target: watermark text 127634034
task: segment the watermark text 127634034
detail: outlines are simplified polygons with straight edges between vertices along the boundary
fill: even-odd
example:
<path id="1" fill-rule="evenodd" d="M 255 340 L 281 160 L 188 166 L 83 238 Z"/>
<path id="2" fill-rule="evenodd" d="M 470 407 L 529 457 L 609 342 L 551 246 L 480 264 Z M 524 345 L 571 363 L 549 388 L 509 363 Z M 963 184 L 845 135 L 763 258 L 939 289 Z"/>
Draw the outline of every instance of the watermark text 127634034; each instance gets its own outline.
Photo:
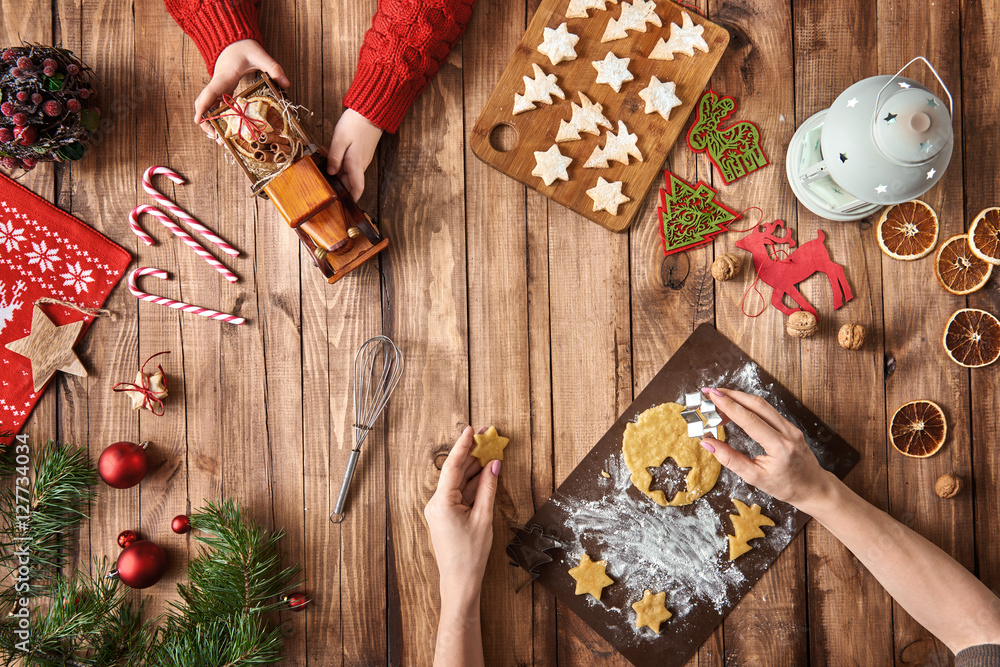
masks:
<path id="1" fill-rule="evenodd" d="M 14 447 L 15 462 L 14 493 L 15 507 L 13 533 L 13 553 L 16 557 L 18 565 L 15 575 L 14 589 L 18 595 L 11 613 L 12 618 L 16 620 L 15 634 L 20 641 L 15 645 L 18 650 L 28 653 L 30 638 L 30 612 L 29 605 L 31 572 L 29 565 L 31 540 L 29 529 L 31 515 L 30 486 L 30 448 L 27 434 L 21 434 L 16 437 Z"/>

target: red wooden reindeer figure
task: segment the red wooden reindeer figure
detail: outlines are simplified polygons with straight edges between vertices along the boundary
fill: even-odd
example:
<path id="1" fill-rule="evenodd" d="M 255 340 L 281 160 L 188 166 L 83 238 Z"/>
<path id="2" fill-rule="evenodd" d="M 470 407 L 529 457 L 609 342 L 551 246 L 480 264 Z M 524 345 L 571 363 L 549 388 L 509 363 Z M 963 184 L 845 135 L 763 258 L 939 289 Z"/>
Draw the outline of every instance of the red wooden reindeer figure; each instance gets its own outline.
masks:
<path id="1" fill-rule="evenodd" d="M 832 260 L 824 243 L 825 235 L 821 230 L 817 230 L 817 238 L 803 244 L 781 261 L 774 259 L 768 251 L 768 245 L 787 244 L 791 249 L 796 243 L 787 230 L 782 236 L 777 235 L 778 230 L 783 229 L 783 221 L 777 220 L 772 223 L 757 226 L 746 236 L 737 241 L 735 245 L 751 253 L 758 278 L 773 288 L 771 304 L 787 316 L 796 311 L 784 304 L 783 299 L 787 293 L 800 308 L 816 315 L 816 311 L 795 286 L 818 271 L 826 274 L 829 279 L 836 309 L 852 299 L 853 295 L 842 267 Z"/>

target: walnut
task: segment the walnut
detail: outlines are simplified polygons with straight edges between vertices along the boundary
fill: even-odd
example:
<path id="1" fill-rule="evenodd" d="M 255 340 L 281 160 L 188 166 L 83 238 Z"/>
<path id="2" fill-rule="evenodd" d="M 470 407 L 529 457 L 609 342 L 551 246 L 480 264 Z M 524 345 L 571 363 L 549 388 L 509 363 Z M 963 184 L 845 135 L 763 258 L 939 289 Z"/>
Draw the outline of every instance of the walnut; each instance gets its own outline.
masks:
<path id="1" fill-rule="evenodd" d="M 843 325 L 839 331 L 838 336 L 838 342 L 843 349 L 853 350 L 857 350 L 861 348 L 864 342 L 866 334 L 866 328 L 859 324 L 852 323 Z"/>
<path id="2" fill-rule="evenodd" d="M 786 323 L 786 330 L 789 335 L 796 338 L 805 338 L 813 336 L 817 330 L 817 321 L 816 316 L 809 312 L 805 311 L 796 311 L 790 315 Z"/>
<path id="3" fill-rule="evenodd" d="M 720 281 L 728 281 L 735 277 L 740 271 L 742 264 L 740 257 L 732 253 L 726 253 L 715 259 L 712 265 L 711 270 L 713 278 Z"/>
<path id="4" fill-rule="evenodd" d="M 953 498 L 959 494 L 963 485 L 962 478 L 952 472 L 939 477 L 935 484 L 935 491 L 938 496 L 942 498 Z"/>

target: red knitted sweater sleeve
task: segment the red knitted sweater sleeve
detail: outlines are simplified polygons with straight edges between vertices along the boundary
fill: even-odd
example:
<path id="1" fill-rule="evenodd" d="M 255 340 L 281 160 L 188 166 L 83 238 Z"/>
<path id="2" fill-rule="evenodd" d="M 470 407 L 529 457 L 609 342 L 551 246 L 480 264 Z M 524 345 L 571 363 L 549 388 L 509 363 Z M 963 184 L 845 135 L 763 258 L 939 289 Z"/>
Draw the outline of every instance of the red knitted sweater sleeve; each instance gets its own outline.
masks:
<path id="1" fill-rule="evenodd" d="M 395 132 L 410 107 L 437 71 L 461 36 L 471 16 L 475 0 L 379 0 L 378 10 L 361 48 L 356 75 L 344 99 L 344 105 L 356 111 L 385 131 Z"/>
<path id="2" fill-rule="evenodd" d="M 219 54 L 230 44 L 245 39 L 252 39 L 260 43 L 261 39 L 258 23 L 258 12 L 255 0 L 164 0 L 167 10 L 182 29 L 193 41 L 204 59 L 210 75 L 214 73 L 214 67 Z"/>

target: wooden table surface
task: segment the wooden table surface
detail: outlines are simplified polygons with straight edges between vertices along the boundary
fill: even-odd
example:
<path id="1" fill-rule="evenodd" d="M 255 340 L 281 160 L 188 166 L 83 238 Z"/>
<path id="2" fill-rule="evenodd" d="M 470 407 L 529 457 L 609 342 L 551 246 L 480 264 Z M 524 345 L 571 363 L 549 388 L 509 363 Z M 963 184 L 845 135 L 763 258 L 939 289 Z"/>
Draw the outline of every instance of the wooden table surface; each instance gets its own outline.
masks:
<path id="1" fill-rule="evenodd" d="M 997 282 L 966 298 L 947 295 L 934 280 L 931 257 L 909 264 L 884 257 L 868 224 L 823 222 L 796 203 L 785 180 L 783 154 L 795 127 L 859 78 L 894 72 L 917 54 L 933 62 L 955 95 L 955 151 L 946 176 L 923 198 L 939 212 L 944 238 L 963 230 L 981 208 L 999 204 L 997 3 L 972 0 L 699 1 L 706 15 L 731 31 L 732 43 L 713 79 L 714 89 L 738 98 L 740 118 L 758 122 L 772 165 L 719 192 L 732 208 L 758 205 L 807 240 L 823 228 L 832 256 L 845 266 L 856 298 L 836 313 L 823 278 L 810 279 L 803 290 L 823 318 L 818 336 L 801 342 L 784 335 L 784 317 L 772 309 L 751 320 L 739 308 L 749 278 L 715 284 L 708 270 L 714 257 L 733 248 L 734 233 L 665 266 L 654 221 L 655 188 L 630 233 L 616 236 L 486 167 L 472 155 L 466 138 L 535 8 L 534 1 L 481 0 L 462 42 L 409 114 L 395 140 L 383 143 L 362 204 L 379 218 L 393 245 L 380 261 L 329 287 L 269 203 L 249 199 L 243 174 L 191 122 L 193 100 L 207 79 L 201 58 L 158 1 L 0 2 L 1 41 L 55 42 L 76 51 L 106 83 L 101 105 L 107 127 L 99 147 L 77 165 L 39 168 L 21 181 L 127 248 L 141 263 L 166 269 L 180 279 L 154 286 L 163 294 L 246 316 L 249 324 L 236 328 L 136 301 L 121 284 L 107 303 L 124 318 L 96 323 L 78 347 L 90 378 L 58 377 L 26 425 L 29 435 L 87 445 L 94 458 L 114 440 L 152 440 L 153 470 L 139 487 L 120 492 L 103 487 L 83 532 L 80 559 L 117 553 L 117 532 L 130 527 L 166 546 L 175 566 L 151 592 L 153 612 L 164 610 L 194 542 L 169 532 L 170 519 L 216 497 L 237 497 L 262 523 L 285 529 L 287 558 L 301 563 L 312 607 L 291 619 L 287 665 L 430 665 L 437 617 L 437 576 L 422 515 L 445 454 L 465 425 L 495 425 L 510 438 L 497 501 L 494 548 L 482 593 L 488 665 L 623 665 L 622 659 L 539 586 L 514 595 L 515 574 L 503 554 L 508 522 L 529 518 L 697 325 L 711 321 L 863 453 L 848 481 L 854 489 L 955 556 L 994 588 L 1000 587 L 1000 451 L 997 446 L 1000 365 L 970 372 L 948 361 L 939 341 L 947 316 L 965 304 L 1000 312 Z M 832 665 L 947 664 L 950 654 L 898 608 L 850 554 L 812 522 L 697 653 L 690 665 Z M 292 79 L 291 97 L 315 111 L 319 139 L 329 140 L 376 0 L 263 0 L 264 42 Z M 140 246 L 125 222 L 131 207 L 149 200 L 138 185 L 144 168 L 169 164 L 191 182 L 166 191 L 246 254 L 228 263 L 243 279 L 230 285 L 161 230 L 155 247 Z M 389 334 L 406 353 L 406 373 L 378 430 L 365 446 L 344 524 L 327 520 L 353 440 L 350 389 L 351 359 L 360 343 L 379 332 Z M 929 460 L 905 459 L 888 445 L 885 424 L 898 405 L 922 397 L 942 404 L 950 424 L 946 447 Z M 163 349 L 171 392 L 164 418 L 135 413 L 109 387 L 132 377 L 139 362 Z M 707 161 L 680 143 L 667 157 L 667 166 L 688 179 L 716 179 Z M 836 330 L 845 322 L 860 322 L 872 332 L 861 351 L 848 353 L 836 345 Z M 953 470 L 971 482 L 969 491 L 948 502 L 933 495 L 935 478 Z"/>

